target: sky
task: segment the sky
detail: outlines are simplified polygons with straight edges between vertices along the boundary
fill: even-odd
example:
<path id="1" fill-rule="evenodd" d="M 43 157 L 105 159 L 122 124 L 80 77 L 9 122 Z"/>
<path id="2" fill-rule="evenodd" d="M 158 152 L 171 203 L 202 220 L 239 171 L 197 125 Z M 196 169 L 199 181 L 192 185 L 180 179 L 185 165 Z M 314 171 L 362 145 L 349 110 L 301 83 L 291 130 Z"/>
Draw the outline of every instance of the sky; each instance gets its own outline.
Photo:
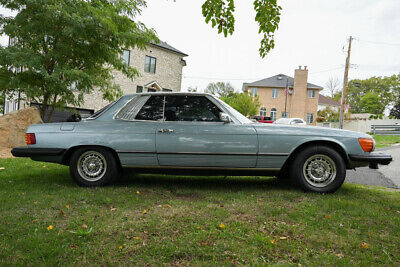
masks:
<path id="1" fill-rule="evenodd" d="M 281 73 L 294 77 L 294 71 L 299 65 L 306 66 L 309 70 L 309 82 L 325 87 L 330 77 L 337 78 L 342 82 L 349 35 L 355 38 L 352 45 L 351 60 L 352 67 L 349 72 L 349 79 L 363 79 L 375 76 L 387 76 L 400 73 L 400 0 L 334 0 L 295 0 L 277 1 L 282 7 L 281 21 L 275 36 L 275 47 L 265 58 L 261 58 L 258 51 L 261 37 L 258 33 L 258 26 L 254 19 L 253 0 L 235 0 L 235 32 L 226 38 L 205 22 L 201 12 L 201 5 L 206 0 L 149 0 L 146 8 L 137 19 L 145 23 L 147 27 L 154 28 L 160 39 L 189 55 L 185 59 L 188 65 L 183 69 L 182 92 L 189 87 L 197 87 L 200 91 L 204 90 L 208 83 L 222 81 L 231 83 L 237 91 L 241 90 L 243 82 L 252 82 Z M 7 43 L 6 38 L 1 36 L 0 41 L 3 45 Z M 0 8 L 0 13 L 9 15 L 9 11 Z"/>

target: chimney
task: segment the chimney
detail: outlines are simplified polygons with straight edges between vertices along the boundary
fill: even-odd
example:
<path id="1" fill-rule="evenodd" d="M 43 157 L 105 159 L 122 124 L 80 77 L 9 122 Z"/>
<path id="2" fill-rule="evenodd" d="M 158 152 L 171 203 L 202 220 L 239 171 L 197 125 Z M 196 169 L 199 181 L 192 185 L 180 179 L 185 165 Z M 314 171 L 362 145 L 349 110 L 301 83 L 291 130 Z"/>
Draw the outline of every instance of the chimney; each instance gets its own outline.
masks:
<path id="1" fill-rule="evenodd" d="M 294 81 L 293 93 L 292 104 L 292 116 L 295 117 L 299 117 L 304 119 L 306 116 L 306 109 L 307 91 L 307 87 L 308 73 L 307 66 L 301 67 L 303 66 L 299 66 L 299 68 L 295 70 Z"/>

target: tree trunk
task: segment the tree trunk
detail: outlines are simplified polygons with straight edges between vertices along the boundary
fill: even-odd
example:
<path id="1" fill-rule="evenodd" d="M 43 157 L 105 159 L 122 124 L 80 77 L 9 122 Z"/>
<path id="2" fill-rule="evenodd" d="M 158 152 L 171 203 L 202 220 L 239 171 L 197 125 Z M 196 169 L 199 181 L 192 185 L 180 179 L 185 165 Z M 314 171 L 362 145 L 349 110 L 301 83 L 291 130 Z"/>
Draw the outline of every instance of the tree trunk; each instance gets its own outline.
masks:
<path id="1" fill-rule="evenodd" d="M 51 111 L 50 111 L 47 119 L 47 123 L 49 123 L 53 114 L 54 110 L 55 110 L 55 106 L 54 106 L 55 104 L 57 99 L 57 95 L 55 95 L 53 99 L 53 101 L 51 107 Z"/>

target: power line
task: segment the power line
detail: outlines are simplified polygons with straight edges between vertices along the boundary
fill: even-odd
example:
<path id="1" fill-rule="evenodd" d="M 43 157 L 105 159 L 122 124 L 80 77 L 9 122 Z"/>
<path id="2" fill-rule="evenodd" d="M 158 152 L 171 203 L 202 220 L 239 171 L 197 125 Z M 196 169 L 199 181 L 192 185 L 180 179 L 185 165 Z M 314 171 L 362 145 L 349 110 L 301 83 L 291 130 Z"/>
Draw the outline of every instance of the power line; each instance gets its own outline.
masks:
<path id="1" fill-rule="evenodd" d="M 358 39 L 355 40 L 367 43 L 375 44 L 380 45 L 398 46 L 400 46 L 400 43 L 390 43 L 386 42 L 372 41 L 360 39 L 356 38 Z"/>

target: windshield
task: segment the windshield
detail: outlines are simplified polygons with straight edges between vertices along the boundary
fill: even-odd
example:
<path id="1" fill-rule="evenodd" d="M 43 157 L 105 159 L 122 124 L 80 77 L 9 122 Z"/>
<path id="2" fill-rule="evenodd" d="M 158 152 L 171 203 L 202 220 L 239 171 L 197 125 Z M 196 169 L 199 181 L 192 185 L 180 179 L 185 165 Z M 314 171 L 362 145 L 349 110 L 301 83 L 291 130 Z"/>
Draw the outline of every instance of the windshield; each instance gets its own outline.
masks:
<path id="1" fill-rule="evenodd" d="M 241 123 L 244 124 L 254 123 L 249 119 L 247 118 L 239 112 L 227 104 L 223 101 L 218 98 L 214 98 L 218 101 Z"/>

